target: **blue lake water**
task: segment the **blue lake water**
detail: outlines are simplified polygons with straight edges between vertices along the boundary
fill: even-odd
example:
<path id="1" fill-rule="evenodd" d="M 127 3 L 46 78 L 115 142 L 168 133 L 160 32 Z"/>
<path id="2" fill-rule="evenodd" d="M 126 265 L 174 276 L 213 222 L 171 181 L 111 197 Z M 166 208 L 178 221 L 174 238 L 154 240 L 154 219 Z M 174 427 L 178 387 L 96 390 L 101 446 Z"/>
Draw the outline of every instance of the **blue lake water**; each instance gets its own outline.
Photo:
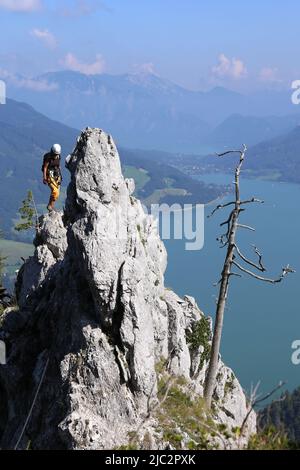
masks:
<path id="1" fill-rule="evenodd" d="M 289 263 L 297 272 L 287 277 L 282 283 L 274 285 L 263 283 L 243 275 L 243 278 L 232 278 L 224 324 L 223 342 L 221 351 L 223 360 L 234 370 L 244 388 L 249 391 L 251 385 L 261 381 L 260 392 L 270 391 L 280 380 L 287 381 L 287 388 L 292 389 L 300 385 L 300 365 L 296 366 L 291 363 L 292 350 L 291 345 L 293 341 L 300 338 L 300 310 L 298 296 L 300 289 L 299 275 L 300 271 L 299 243 L 300 237 L 300 186 L 291 184 L 242 179 L 241 185 L 242 199 L 247 199 L 254 196 L 265 200 L 264 204 L 251 204 L 247 206 L 247 211 L 241 214 L 240 222 L 255 226 L 256 232 L 239 230 L 239 246 L 246 255 L 252 256 L 251 244 L 255 244 L 264 255 L 264 263 L 268 269 L 266 276 L 276 278 L 281 272 L 281 268 Z M 219 224 L 228 218 L 229 210 L 217 212 L 214 217 L 205 220 L 205 241 L 203 249 L 199 251 L 186 251 L 184 240 L 164 240 L 168 253 L 168 266 L 166 274 L 166 285 L 171 287 L 180 295 L 188 294 L 195 297 L 200 308 L 207 314 L 214 316 L 216 297 L 219 289 L 212 285 L 219 280 L 226 249 L 220 249 L 216 238 L 222 231 Z M 198 179 L 210 182 L 230 184 L 233 179 L 232 175 L 206 175 Z M 215 204 L 205 208 L 206 214 L 210 213 Z M 230 201 L 229 195 L 222 202 Z"/>

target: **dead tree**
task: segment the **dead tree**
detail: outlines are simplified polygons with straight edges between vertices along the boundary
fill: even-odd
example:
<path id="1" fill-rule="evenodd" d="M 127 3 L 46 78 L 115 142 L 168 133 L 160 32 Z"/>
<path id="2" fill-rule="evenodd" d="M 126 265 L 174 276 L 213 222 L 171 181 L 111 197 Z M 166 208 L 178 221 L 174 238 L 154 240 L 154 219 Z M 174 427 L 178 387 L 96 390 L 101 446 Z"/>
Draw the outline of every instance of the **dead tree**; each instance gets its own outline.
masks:
<path id="1" fill-rule="evenodd" d="M 206 375 L 204 389 L 204 397 L 208 408 L 211 408 L 213 393 L 215 388 L 218 366 L 220 347 L 223 326 L 224 314 L 228 294 L 230 278 L 233 276 L 241 277 L 241 272 L 262 281 L 274 284 L 281 282 L 288 273 L 295 272 L 288 266 L 283 268 L 281 274 L 277 279 L 273 279 L 264 277 L 257 273 L 264 273 L 266 269 L 263 264 L 262 256 L 256 246 L 253 246 L 257 260 L 253 261 L 244 255 L 238 246 L 236 240 L 237 233 L 239 229 L 243 229 L 255 231 L 253 227 L 239 223 L 239 219 L 241 212 L 245 211 L 245 205 L 253 203 L 263 203 L 264 201 L 254 198 L 247 200 L 241 200 L 240 193 L 240 176 L 247 149 L 245 144 L 242 150 L 230 150 L 217 155 L 223 157 L 235 153 L 239 155 L 239 162 L 235 170 L 235 199 L 225 204 L 219 204 L 213 211 L 209 217 L 219 210 L 232 206 L 232 209 L 227 220 L 220 225 L 227 228 L 225 233 L 217 239 L 220 243 L 222 247 L 227 247 L 227 251 L 221 276 L 216 312 L 210 359 Z M 233 267 L 237 269 L 240 272 L 233 272 Z M 254 272 L 250 268 L 257 270 Z M 251 268 L 245 267 L 245 265 Z"/>

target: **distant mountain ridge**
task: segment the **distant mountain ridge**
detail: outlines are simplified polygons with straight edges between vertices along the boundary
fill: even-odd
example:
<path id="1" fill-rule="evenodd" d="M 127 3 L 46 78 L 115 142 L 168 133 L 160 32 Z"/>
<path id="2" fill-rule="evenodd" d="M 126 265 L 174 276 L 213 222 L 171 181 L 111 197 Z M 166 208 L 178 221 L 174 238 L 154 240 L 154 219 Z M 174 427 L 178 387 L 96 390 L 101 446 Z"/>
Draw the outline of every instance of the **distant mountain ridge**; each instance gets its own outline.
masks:
<path id="1" fill-rule="evenodd" d="M 300 114 L 281 116 L 269 116 L 263 117 L 249 116 L 245 116 L 238 114 L 234 114 L 229 117 L 214 129 L 210 134 L 208 138 L 208 143 L 218 144 L 222 147 L 236 146 L 245 143 L 249 146 L 280 136 L 292 130 L 296 127 L 300 125 Z"/>
<path id="2" fill-rule="evenodd" d="M 13 83 L 7 89 L 11 97 L 28 102 L 41 112 L 70 126 L 78 128 L 89 126 L 96 126 L 105 128 L 115 136 L 117 143 L 126 146 L 134 146 L 139 148 L 158 149 L 174 151 L 181 149 L 192 150 L 210 130 L 210 125 L 198 114 L 192 114 L 198 110 L 193 99 L 193 93 L 155 76 L 125 75 L 116 76 L 106 75 L 87 76 L 76 72 L 57 72 L 45 74 L 36 78 L 36 83 L 45 83 L 51 91 L 38 92 L 15 87 Z"/>
<path id="3" fill-rule="evenodd" d="M 284 134 L 269 140 L 264 141 L 256 145 L 248 146 L 243 172 L 245 176 L 252 177 L 257 177 L 269 180 L 296 183 L 300 184 L 300 125 L 290 131 Z M 178 154 L 174 156 L 173 165 L 185 173 L 192 176 L 215 172 L 221 172 L 226 173 L 234 171 L 236 164 L 236 155 L 227 155 L 223 158 L 216 158 L 215 153 L 211 152 L 209 155 L 205 156 L 190 155 L 186 156 Z M 243 140 L 237 136 L 236 143 L 230 148 L 236 150 L 242 148 Z M 228 149 L 220 147 L 220 152 Z M 167 156 L 165 161 L 168 162 Z"/>
<path id="4" fill-rule="evenodd" d="M 24 77 L 7 78 L 8 96 L 29 103 L 42 113 L 71 127 L 80 128 L 87 126 L 96 126 L 105 128 L 114 135 L 117 143 L 127 147 L 131 147 L 189 153 L 203 153 L 206 144 L 222 143 L 226 145 L 232 143 L 232 137 L 241 133 L 247 137 L 247 142 L 254 144 L 292 129 L 275 117 L 298 113 L 298 108 L 291 103 L 289 90 L 281 92 L 270 91 L 253 93 L 247 96 L 222 87 L 216 87 L 206 92 L 188 90 L 156 75 L 147 73 L 115 75 L 104 74 L 100 75 L 84 75 L 78 72 L 65 71 L 47 73 L 31 79 Z M 239 119 L 231 117 L 240 115 Z"/>
<path id="5" fill-rule="evenodd" d="M 270 170 L 277 171 L 280 175 L 278 179 L 294 183 L 300 183 L 300 126 L 297 126 L 296 128 L 284 135 L 262 143 L 255 146 L 249 150 L 248 161 L 248 166 L 251 170 L 258 171 L 266 171 Z"/>

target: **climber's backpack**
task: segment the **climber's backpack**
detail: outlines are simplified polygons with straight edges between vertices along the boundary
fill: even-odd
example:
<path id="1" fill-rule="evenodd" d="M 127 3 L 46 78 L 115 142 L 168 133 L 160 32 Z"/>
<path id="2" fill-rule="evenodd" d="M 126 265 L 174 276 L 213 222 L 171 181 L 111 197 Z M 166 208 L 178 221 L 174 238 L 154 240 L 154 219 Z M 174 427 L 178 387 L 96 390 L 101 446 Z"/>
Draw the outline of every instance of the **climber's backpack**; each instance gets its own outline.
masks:
<path id="1" fill-rule="evenodd" d="M 60 168 L 60 163 L 61 159 L 60 155 L 56 155 L 51 152 L 44 154 L 42 168 L 42 172 L 44 172 L 45 165 L 48 163 L 49 164 L 48 169 L 54 171 L 55 174 L 56 172 L 56 175 L 61 177 Z"/>

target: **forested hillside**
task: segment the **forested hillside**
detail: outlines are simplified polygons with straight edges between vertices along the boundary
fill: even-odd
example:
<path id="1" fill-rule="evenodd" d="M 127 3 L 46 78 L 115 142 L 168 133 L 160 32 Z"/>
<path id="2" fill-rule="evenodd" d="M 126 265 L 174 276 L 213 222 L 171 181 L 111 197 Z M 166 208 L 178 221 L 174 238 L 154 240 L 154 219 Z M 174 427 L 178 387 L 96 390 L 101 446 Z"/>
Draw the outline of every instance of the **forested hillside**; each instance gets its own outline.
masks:
<path id="1" fill-rule="evenodd" d="M 284 431 L 292 441 L 300 443 L 300 387 L 292 392 L 286 391 L 279 401 L 275 401 L 263 410 L 260 414 L 260 423 L 261 427 L 273 425 L 278 429 Z"/>

